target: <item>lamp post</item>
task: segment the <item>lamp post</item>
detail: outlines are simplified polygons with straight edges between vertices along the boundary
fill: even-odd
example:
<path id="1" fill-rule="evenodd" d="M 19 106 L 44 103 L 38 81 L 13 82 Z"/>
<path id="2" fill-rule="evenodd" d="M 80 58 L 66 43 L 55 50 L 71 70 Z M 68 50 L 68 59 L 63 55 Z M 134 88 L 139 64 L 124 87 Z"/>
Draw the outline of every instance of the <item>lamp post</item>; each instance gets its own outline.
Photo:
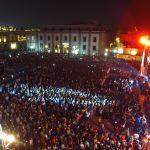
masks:
<path id="1" fill-rule="evenodd" d="M 144 45 L 144 48 L 142 56 L 141 67 L 140 72 L 141 76 L 143 76 L 147 75 L 147 59 L 148 53 L 147 49 L 150 45 L 150 41 L 148 36 L 143 36 L 141 37 L 139 43 L 140 41 L 140 44 Z"/>

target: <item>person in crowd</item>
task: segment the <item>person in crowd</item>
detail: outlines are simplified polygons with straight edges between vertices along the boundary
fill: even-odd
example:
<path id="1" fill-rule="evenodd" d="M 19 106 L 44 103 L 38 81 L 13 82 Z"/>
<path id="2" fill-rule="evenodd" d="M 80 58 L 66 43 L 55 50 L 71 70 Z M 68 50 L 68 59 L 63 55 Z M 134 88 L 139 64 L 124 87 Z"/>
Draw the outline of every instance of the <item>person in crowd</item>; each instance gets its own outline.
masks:
<path id="1" fill-rule="evenodd" d="M 103 149 L 113 150 L 130 149 L 141 150 L 145 144 L 144 140 L 149 133 L 148 128 L 148 122 L 146 117 L 140 106 L 139 99 L 139 85 L 140 83 L 135 75 L 129 73 L 118 68 L 112 67 L 113 60 L 106 62 L 101 59 L 98 63 L 90 58 L 69 58 L 62 55 L 58 56 L 52 55 L 49 56 L 41 54 L 31 54 L 31 56 L 23 56 L 18 60 L 13 59 L 13 65 L 16 66 L 18 62 L 24 66 L 28 66 L 26 69 L 10 76 L 5 75 L 1 78 L 0 97 L 0 123 L 2 126 L 4 131 L 15 135 L 16 139 L 21 143 L 20 145 L 21 149 L 54 149 L 76 149 L 87 150 L 92 149 L 96 150 Z M 12 62 L 11 58 L 8 62 Z"/>

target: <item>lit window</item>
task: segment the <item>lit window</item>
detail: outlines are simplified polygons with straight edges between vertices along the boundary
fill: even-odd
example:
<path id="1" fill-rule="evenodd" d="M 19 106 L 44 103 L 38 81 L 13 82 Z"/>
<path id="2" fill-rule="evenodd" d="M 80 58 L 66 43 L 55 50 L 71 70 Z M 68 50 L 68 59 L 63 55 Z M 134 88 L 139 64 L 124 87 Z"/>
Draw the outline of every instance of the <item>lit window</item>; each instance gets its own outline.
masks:
<path id="1" fill-rule="evenodd" d="M 6 37 L 3 38 L 4 44 L 7 40 Z"/>
<path id="2" fill-rule="evenodd" d="M 62 43 L 63 47 L 63 53 L 68 53 L 69 51 L 69 43 Z"/>
<path id="3" fill-rule="evenodd" d="M 59 45 L 55 45 L 55 53 L 60 53 L 60 46 Z"/>

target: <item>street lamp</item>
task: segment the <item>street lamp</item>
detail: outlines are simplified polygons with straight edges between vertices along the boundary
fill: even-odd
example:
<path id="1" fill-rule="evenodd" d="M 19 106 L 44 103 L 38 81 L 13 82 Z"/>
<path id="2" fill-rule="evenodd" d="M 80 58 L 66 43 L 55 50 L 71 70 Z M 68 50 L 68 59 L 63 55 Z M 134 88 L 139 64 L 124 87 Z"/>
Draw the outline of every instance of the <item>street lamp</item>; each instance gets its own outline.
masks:
<path id="1" fill-rule="evenodd" d="M 15 142 L 15 137 L 14 136 L 10 134 L 6 134 L 6 133 L 2 131 L 2 127 L 0 123 L 0 138 L 2 142 L 2 148 L 3 150 L 7 149 L 10 144 L 14 142 Z"/>
<path id="2" fill-rule="evenodd" d="M 147 53 L 147 48 L 148 46 L 149 48 L 150 44 L 149 36 L 142 36 L 139 41 L 140 43 L 140 44 L 144 45 L 144 50 L 143 51 L 141 65 L 141 69 L 140 73 L 142 76 L 146 75 L 146 67 L 145 63 L 147 63 L 147 55 L 148 51 Z"/>
<path id="3" fill-rule="evenodd" d="M 46 49 L 48 49 L 48 45 L 46 43 L 45 48 Z"/>
<path id="4" fill-rule="evenodd" d="M 0 139 L 2 140 L 2 144 L 3 150 L 5 150 L 7 147 L 8 149 L 8 147 L 11 143 L 15 142 L 15 137 L 13 135 L 9 135 L 3 132 L 1 132 L 0 135 Z"/>

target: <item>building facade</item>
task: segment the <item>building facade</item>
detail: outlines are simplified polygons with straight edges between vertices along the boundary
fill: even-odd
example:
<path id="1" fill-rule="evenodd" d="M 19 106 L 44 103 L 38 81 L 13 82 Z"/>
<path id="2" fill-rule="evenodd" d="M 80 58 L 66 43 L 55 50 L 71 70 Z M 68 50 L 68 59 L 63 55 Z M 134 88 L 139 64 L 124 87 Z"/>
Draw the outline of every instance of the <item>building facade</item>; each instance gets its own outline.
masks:
<path id="1" fill-rule="evenodd" d="M 58 53 L 73 54 L 88 55 L 92 56 L 93 55 L 102 55 L 106 46 L 108 43 L 108 33 L 100 28 L 99 26 L 87 25 L 52 25 L 44 27 L 43 27 L 39 29 L 19 30 L 15 30 L 9 31 L 11 30 L 0 31 L 0 49 L 17 50 L 32 52 L 47 52 Z"/>

